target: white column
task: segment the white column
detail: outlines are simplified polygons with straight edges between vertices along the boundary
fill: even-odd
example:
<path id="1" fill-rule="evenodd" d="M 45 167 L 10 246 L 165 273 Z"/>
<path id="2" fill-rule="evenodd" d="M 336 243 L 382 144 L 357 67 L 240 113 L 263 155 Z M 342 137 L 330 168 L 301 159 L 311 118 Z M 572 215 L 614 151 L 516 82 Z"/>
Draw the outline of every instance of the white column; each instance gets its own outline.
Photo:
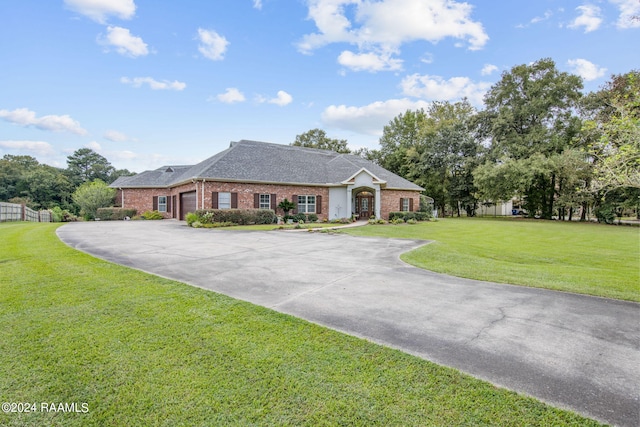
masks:
<path id="1" fill-rule="evenodd" d="M 375 185 L 375 217 L 378 219 L 382 218 L 381 217 L 381 194 L 380 185 L 378 184 L 379 185 Z"/>
<path id="2" fill-rule="evenodd" d="M 352 214 L 352 201 L 351 203 L 353 187 L 352 185 L 348 185 L 347 188 L 347 195 L 346 200 L 347 198 L 347 203 L 345 215 L 346 218 L 350 218 Z"/>

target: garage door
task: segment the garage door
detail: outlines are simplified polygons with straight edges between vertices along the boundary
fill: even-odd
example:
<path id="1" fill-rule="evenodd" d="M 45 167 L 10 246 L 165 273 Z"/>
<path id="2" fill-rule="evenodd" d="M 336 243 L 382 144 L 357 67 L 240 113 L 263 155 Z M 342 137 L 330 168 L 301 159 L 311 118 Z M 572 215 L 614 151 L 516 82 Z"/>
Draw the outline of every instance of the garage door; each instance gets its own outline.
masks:
<path id="1" fill-rule="evenodd" d="M 187 213 L 196 211 L 196 192 L 194 191 L 192 192 L 180 193 L 180 220 L 184 220 Z"/>

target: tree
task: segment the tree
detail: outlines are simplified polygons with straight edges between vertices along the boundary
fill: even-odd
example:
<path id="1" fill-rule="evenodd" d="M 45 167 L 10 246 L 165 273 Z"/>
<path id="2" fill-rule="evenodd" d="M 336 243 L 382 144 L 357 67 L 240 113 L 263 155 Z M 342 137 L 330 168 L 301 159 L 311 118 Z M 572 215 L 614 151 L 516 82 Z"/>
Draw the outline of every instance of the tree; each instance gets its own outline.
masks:
<path id="1" fill-rule="evenodd" d="M 325 131 L 317 128 L 296 136 L 296 141 L 290 145 L 296 146 L 319 149 L 334 151 L 334 152 L 348 154 L 352 152 L 347 146 L 347 140 L 341 140 L 328 138 Z"/>
<path id="2" fill-rule="evenodd" d="M 49 209 L 58 206 L 66 209 L 70 209 L 71 195 L 74 186 L 62 170 L 45 164 L 36 167 L 24 174 L 22 184 L 22 193 L 32 201 L 32 207 L 35 209 Z"/>
<path id="3" fill-rule="evenodd" d="M 379 141 L 381 147 L 379 153 L 380 165 L 386 169 L 421 185 L 421 173 L 419 165 L 421 156 L 424 151 L 424 143 L 423 139 L 425 135 L 426 123 L 428 117 L 423 108 L 415 111 L 409 110 L 400 114 L 394 118 L 384 127 L 382 136 Z"/>
<path id="4" fill-rule="evenodd" d="M 108 183 L 112 182 L 116 179 L 111 177 L 115 170 L 105 157 L 88 148 L 82 148 L 77 150 L 71 155 L 67 157 L 67 172 L 69 177 L 75 185 L 78 185 L 98 179 Z"/>
<path id="5" fill-rule="evenodd" d="M 78 187 L 72 196 L 73 201 L 80 207 L 82 215 L 87 219 L 93 219 L 95 216 L 98 208 L 113 206 L 116 190 L 111 188 L 103 181 L 99 179 L 92 180 L 94 181 L 84 183 Z"/>
<path id="6" fill-rule="evenodd" d="M 583 132 L 592 137 L 588 148 L 594 163 L 594 178 L 592 182 L 594 189 L 606 192 L 614 189 L 627 187 L 640 188 L 640 71 L 632 71 L 626 74 L 612 76 L 612 80 L 600 91 L 589 98 L 590 102 L 587 107 L 592 113 L 590 118 L 583 123 Z"/>
<path id="7" fill-rule="evenodd" d="M 434 199 L 436 206 L 444 213 L 447 205 L 456 211 L 459 217 L 461 208 L 465 210 L 468 216 L 474 216 L 477 203 L 476 194 L 472 172 L 477 166 L 480 147 L 475 138 L 473 131 L 475 110 L 466 99 L 457 103 L 441 102 L 434 102 L 428 110 L 428 119 L 423 123 L 425 127 L 421 130 L 424 147 L 421 159 L 421 164 L 425 178 L 424 185 L 426 192 Z"/>
<path id="8" fill-rule="evenodd" d="M 573 114 L 581 96 L 582 82 L 578 76 L 558 71 L 552 59 L 542 59 L 530 65 L 519 65 L 504 73 L 500 81 L 491 87 L 484 100 L 486 109 L 480 115 L 482 126 L 490 142 L 489 163 L 476 173 L 479 194 L 486 197 L 491 194 L 495 197 L 499 196 L 501 200 L 509 199 L 517 194 L 522 194 L 527 210 L 549 220 L 553 216 L 559 178 L 555 158 L 566 150 L 576 148 L 572 145 L 580 128 L 580 119 Z M 495 188 L 486 187 L 487 183 L 495 183 L 498 175 L 515 179 L 513 183 L 498 186 L 504 191 L 497 194 Z M 492 166 L 499 169 L 492 174 L 490 170 Z M 525 174 L 517 179 L 516 174 Z"/>
<path id="9" fill-rule="evenodd" d="M 283 210 L 284 214 L 284 216 L 288 216 L 290 211 L 296 208 L 296 204 L 294 202 L 290 201 L 286 198 L 284 200 L 279 203 L 277 207 Z"/>
<path id="10" fill-rule="evenodd" d="M 7 201 L 10 199 L 22 196 L 20 187 L 24 187 L 23 182 L 25 173 L 39 166 L 39 162 L 32 156 L 20 155 L 19 156 L 6 154 L 0 161 L 0 200 Z"/>

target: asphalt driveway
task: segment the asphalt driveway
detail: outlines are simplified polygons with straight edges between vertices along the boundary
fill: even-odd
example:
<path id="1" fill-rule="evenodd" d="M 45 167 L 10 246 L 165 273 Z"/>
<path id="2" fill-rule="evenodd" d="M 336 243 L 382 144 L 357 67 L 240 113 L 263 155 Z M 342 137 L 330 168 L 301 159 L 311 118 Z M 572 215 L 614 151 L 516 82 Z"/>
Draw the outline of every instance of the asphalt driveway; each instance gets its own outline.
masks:
<path id="1" fill-rule="evenodd" d="M 238 298 L 401 350 L 438 363 L 453 367 L 496 384 L 612 424 L 633 427 L 640 425 L 640 304 L 552 291 L 455 278 L 411 267 L 399 260 L 399 254 L 427 243 L 423 241 L 358 237 L 304 232 L 257 232 L 193 229 L 178 221 L 115 221 L 111 222 L 71 223 L 58 229 L 58 235 L 68 245 L 104 259 Z"/>

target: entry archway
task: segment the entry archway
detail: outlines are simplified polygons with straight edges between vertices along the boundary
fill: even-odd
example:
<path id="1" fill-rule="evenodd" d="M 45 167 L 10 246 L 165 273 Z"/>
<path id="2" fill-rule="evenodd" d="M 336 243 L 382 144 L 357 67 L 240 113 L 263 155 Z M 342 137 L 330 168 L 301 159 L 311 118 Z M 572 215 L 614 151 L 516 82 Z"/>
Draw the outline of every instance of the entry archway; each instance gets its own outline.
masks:
<path id="1" fill-rule="evenodd" d="M 354 190 L 355 198 L 354 196 L 355 212 L 357 219 L 368 219 L 373 216 L 375 218 L 375 190 L 368 188 L 361 188 Z"/>

